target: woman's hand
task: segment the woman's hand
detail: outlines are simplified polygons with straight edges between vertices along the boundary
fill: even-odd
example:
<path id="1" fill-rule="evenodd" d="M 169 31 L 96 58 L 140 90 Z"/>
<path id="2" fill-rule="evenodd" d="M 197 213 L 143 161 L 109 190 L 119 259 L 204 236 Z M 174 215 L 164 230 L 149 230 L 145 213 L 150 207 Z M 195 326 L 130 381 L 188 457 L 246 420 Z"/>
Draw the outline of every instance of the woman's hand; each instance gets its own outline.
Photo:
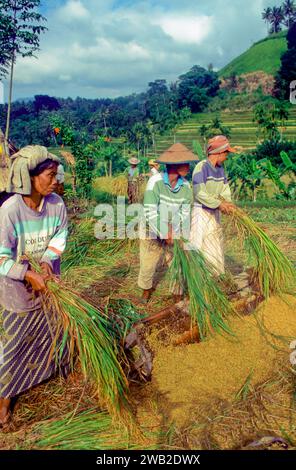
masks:
<path id="1" fill-rule="evenodd" d="M 45 262 L 44 262 L 40 264 L 42 271 L 42 275 L 45 281 L 49 279 L 53 276 L 53 272 L 51 267 Z"/>
<path id="2" fill-rule="evenodd" d="M 219 208 L 221 212 L 228 215 L 233 213 L 236 208 L 237 207 L 233 204 L 229 202 L 224 201 L 220 204 Z"/>
<path id="3" fill-rule="evenodd" d="M 173 246 L 174 242 L 173 235 L 172 225 L 170 223 L 168 226 L 168 230 L 167 239 L 166 237 L 165 241 L 168 246 Z"/>
<path id="4" fill-rule="evenodd" d="M 41 291 L 45 291 L 46 288 L 44 275 L 31 270 L 28 270 L 25 276 L 25 281 L 26 281 L 32 286 L 33 290 L 38 292 Z"/>

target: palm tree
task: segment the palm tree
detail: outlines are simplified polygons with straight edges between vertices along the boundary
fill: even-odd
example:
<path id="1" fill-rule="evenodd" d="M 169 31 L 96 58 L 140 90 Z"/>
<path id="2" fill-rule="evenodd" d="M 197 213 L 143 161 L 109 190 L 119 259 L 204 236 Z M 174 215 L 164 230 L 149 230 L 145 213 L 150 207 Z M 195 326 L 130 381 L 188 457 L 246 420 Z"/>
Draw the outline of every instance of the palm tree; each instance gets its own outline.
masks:
<path id="1" fill-rule="evenodd" d="M 271 11 L 270 21 L 271 25 L 271 33 L 277 33 L 281 31 L 281 23 L 282 23 L 284 19 L 284 15 L 282 7 L 273 7 Z"/>
<path id="2" fill-rule="evenodd" d="M 268 23 L 269 25 L 271 19 L 271 15 L 272 9 L 269 7 L 265 9 L 262 13 L 262 19 L 266 21 L 265 22 L 267 25 L 268 27 Z"/>
<path id="3" fill-rule="evenodd" d="M 291 23 L 292 22 L 293 22 L 295 18 L 296 10 L 295 4 L 293 0 L 285 0 L 282 6 L 283 12 L 285 16 L 285 24 L 288 28 L 289 30 Z"/>

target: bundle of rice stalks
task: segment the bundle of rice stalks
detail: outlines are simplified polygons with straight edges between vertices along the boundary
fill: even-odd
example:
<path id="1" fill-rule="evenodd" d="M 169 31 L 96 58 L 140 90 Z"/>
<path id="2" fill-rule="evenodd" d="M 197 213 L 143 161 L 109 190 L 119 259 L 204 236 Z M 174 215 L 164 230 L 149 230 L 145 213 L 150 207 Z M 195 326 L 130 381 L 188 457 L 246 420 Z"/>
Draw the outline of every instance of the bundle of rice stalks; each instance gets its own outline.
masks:
<path id="1" fill-rule="evenodd" d="M 54 312 L 56 319 L 56 328 L 50 356 L 55 358 L 59 362 L 65 352 L 65 348 L 69 349 L 72 369 L 74 369 L 75 352 L 77 351 L 83 374 L 86 380 L 93 383 L 99 399 L 113 416 L 123 416 L 129 411 L 128 398 L 128 381 L 119 360 L 119 351 L 118 346 L 110 327 L 110 321 L 104 311 L 96 308 L 81 297 L 81 295 L 70 289 L 66 285 L 56 278 L 51 278 L 47 283 L 47 291 L 41 296 L 44 312 Z M 41 270 L 36 262 L 30 260 L 32 268 L 37 272 Z"/>
<path id="2" fill-rule="evenodd" d="M 96 189 L 110 194 L 114 196 L 127 196 L 128 181 L 125 175 L 120 175 L 116 177 L 102 177 L 96 178 L 93 185 L 94 189 Z"/>
<path id="3" fill-rule="evenodd" d="M 114 178 L 113 177 L 112 188 L 112 194 L 116 196 L 125 196 L 127 195 L 128 181 L 126 177 L 127 176 L 121 175 Z"/>
<path id="4" fill-rule="evenodd" d="M 128 432 L 122 428 L 115 428 L 110 417 L 106 412 L 91 409 L 80 413 L 73 418 L 71 413 L 57 419 L 46 421 L 39 423 L 32 428 L 29 434 L 26 435 L 26 444 L 30 449 L 41 450 L 111 450 L 118 449 L 133 450 L 142 448 L 134 442 L 130 442 L 130 438 Z"/>
<path id="5" fill-rule="evenodd" d="M 60 151 L 60 153 L 65 160 L 68 165 L 71 166 L 75 166 L 75 159 L 74 155 L 70 152 L 66 151 Z"/>
<path id="6" fill-rule="evenodd" d="M 174 255 L 171 267 L 171 271 L 172 279 L 174 283 L 182 286 L 189 295 L 189 311 L 192 322 L 192 327 L 196 326 L 199 331 L 200 339 L 204 340 L 207 336 L 215 331 L 221 334 L 224 333 L 234 336 L 234 334 L 227 323 L 227 317 L 235 312 L 227 298 L 219 287 L 212 267 L 205 259 L 202 253 L 198 250 L 194 248 L 185 250 L 183 242 L 179 240 L 175 240 L 174 245 Z"/>
<path id="7" fill-rule="evenodd" d="M 261 228 L 245 213 L 241 209 L 236 209 L 232 216 L 232 220 L 238 232 L 239 236 L 244 242 L 249 255 L 254 264 L 254 279 L 258 285 L 261 295 L 267 299 L 273 294 L 288 293 L 295 293 L 296 283 L 296 272 L 289 260 Z"/>

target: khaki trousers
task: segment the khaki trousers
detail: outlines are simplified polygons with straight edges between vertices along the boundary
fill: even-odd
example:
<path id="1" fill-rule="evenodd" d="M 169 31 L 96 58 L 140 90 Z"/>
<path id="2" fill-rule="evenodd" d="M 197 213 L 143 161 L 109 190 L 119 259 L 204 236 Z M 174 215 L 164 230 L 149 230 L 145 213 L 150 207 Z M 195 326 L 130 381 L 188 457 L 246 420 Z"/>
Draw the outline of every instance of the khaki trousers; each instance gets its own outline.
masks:
<path id="1" fill-rule="evenodd" d="M 157 271 L 164 268 L 165 264 L 168 269 L 172 261 L 173 255 L 172 248 L 157 240 L 151 239 L 140 239 L 140 270 L 138 278 L 138 286 L 142 289 L 147 290 L 155 287 L 157 280 Z M 183 292 L 183 288 L 174 282 L 172 282 L 170 286 L 170 290 L 172 294 L 181 295 Z"/>

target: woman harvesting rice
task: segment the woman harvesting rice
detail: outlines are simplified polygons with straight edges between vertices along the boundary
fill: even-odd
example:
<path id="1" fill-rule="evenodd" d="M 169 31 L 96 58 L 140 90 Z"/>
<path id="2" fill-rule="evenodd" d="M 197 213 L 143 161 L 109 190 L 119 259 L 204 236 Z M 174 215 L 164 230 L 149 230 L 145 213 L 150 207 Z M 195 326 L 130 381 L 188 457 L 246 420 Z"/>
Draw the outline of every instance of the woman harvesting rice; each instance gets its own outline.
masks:
<path id="1" fill-rule="evenodd" d="M 49 154 L 45 147 L 37 146 L 27 146 L 12 157 L 12 162 L 7 191 L 13 194 L 3 205 L 0 210 L 0 297 L 2 332 L 0 339 L 0 424 L 5 424 L 9 420 L 11 398 L 52 376 L 59 370 L 66 374 L 68 370 L 69 357 L 66 349 L 58 365 L 51 352 L 55 335 L 56 320 L 54 312 L 43 311 L 40 293 L 46 289 L 45 282 L 49 277 L 60 273 L 60 257 L 65 248 L 67 232 L 67 216 L 65 206 L 61 198 L 53 192 L 57 186 L 56 176 L 59 160 L 55 155 Z M 40 263 L 42 275 L 34 271 L 25 257 L 31 257 Z"/>

